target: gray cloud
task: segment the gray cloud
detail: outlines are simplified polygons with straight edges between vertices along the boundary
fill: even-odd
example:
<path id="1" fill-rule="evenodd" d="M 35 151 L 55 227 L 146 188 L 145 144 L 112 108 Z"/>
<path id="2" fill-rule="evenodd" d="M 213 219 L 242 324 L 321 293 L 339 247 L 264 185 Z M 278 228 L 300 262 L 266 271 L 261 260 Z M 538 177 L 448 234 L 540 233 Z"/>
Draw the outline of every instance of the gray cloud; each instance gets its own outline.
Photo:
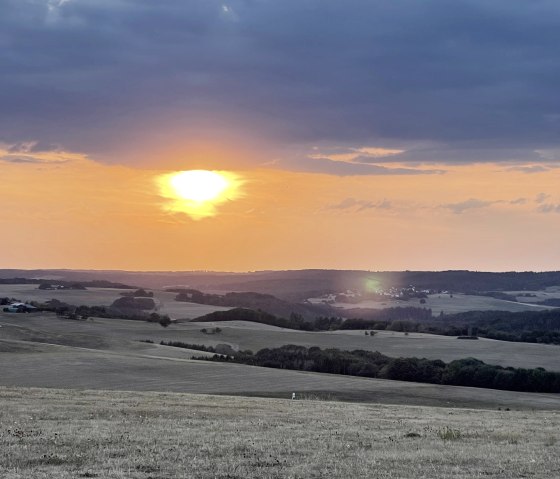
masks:
<path id="1" fill-rule="evenodd" d="M 74 160 L 81 159 L 85 159 L 84 155 L 77 153 L 66 152 L 62 150 L 57 146 L 41 144 L 36 142 L 25 142 L 11 145 L 0 143 L 0 162 L 18 164 L 58 164 L 67 163 Z"/>
<path id="2" fill-rule="evenodd" d="M 511 167 L 506 170 L 511 171 L 516 171 L 529 174 L 534 173 L 538 173 L 548 171 L 551 169 L 548 165 L 532 165 L 528 166 L 519 166 Z"/>
<path id="3" fill-rule="evenodd" d="M 68 159 L 64 160 L 58 159 L 47 159 L 34 157 L 18 156 L 13 156 L 9 155 L 0 157 L 0 162 L 10 163 L 15 164 L 58 164 L 56 165 L 67 163 L 72 161 Z"/>
<path id="4" fill-rule="evenodd" d="M 297 157 L 289 161 L 283 163 L 292 169 L 300 171 L 313 172 L 319 172 L 324 171 L 341 176 L 378 175 L 420 175 L 443 174 L 447 171 L 440 169 L 422 169 L 402 167 L 392 167 L 367 163 L 356 163 L 350 162 L 334 161 L 328 158 L 315 158 L 311 159 L 303 157 Z"/>
<path id="5" fill-rule="evenodd" d="M 544 213 L 560 213 L 560 204 L 547 203 L 543 204 L 542 204 L 538 207 L 538 211 Z"/>
<path id="6" fill-rule="evenodd" d="M 24 157 L 19 157 L 7 156 L 5 157 L 0 157 L 0 161 L 8 163 L 21 164 L 40 164 L 45 162 L 36 158 Z"/>
<path id="7" fill-rule="evenodd" d="M 488 201 L 472 198 L 465 201 L 456 203 L 442 205 L 442 207 L 450 210 L 456 214 L 461 214 L 468 210 L 485 208 L 497 203 L 499 203 L 502 201 Z"/>
<path id="8" fill-rule="evenodd" d="M 541 204 L 551 197 L 551 195 L 543 192 L 541 192 L 536 196 L 535 201 L 539 204 Z"/>
<path id="9" fill-rule="evenodd" d="M 327 206 L 327 209 L 340 210 L 352 210 L 358 212 L 370 209 L 383 209 L 387 210 L 392 208 L 391 202 L 385 199 L 381 201 L 376 202 L 368 200 L 358 200 L 354 198 L 346 198 L 339 203 L 332 205 Z"/>
<path id="10" fill-rule="evenodd" d="M 555 161 L 559 150 L 560 97 L 557 93 L 560 73 L 557 50 L 560 39 L 560 5 L 554 0 L 513 3 L 507 0 L 460 0 L 452 3 L 442 0 L 352 0 L 269 1 L 265 0 L 165 0 L 83 0 L 57 1 L 5 0 L 0 3 L 0 60 L 3 72 L 0 78 L 0 141 L 11 143 L 33 140 L 87 153 L 106 161 L 135 161 L 117 153 L 146 145 L 189 144 L 201 137 L 210 142 L 263 138 L 275 158 L 286 144 L 308 149 L 315 144 L 359 147 L 380 144 L 408 150 L 397 158 L 399 162 L 453 162 L 498 161 L 510 162 Z M 301 169 L 317 168 L 335 174 L 385 174 L 379 165 L 369 170 L 325 162 Z M 307 160 L 290 157 L 288 166 Z M 374 160 L 368 156 L 359 160 L 368 164 Z M 375 164 L 395 158 L 375 158 Z"/>

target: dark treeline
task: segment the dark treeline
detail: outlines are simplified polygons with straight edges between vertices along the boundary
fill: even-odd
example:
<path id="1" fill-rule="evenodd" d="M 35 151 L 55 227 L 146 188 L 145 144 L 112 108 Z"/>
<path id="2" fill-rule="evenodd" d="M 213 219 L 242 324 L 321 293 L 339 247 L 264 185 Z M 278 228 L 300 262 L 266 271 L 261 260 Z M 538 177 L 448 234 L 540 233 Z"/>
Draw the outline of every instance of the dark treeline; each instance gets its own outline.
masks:
<path id="1" fill-rule="evenodd" d="M 129 291 L 120 293 L 121 296 L 128 297 L 140 297 L 153 298 L 154 294 L 152 291 L 148 291 L 142 288 L 141 288 L 134 291 Z"/>
<path id="2" fill-rule="evenodd" d="M 235 308 L 227 311 L 217 311 L 195 319 L 193 321 L 200 322 L 229 321 L 244 321 L 255 322 L 284 328 L 307 331 L 337 329 L 342 324 L 343 320 L 339 318 L 320 318 L 310 321 L 305 320 L 302 316 L 296 313 L 291 313 L 289 318 L 282 318 L 261 310 L 254 310 L 243 308 Z"/>
<path id="3" fill-rule="evenodd" d="M 230 292 L 223 294 L 212 294 L 193 289 L 176 288 L 166 290 L 178 293 L 175 299 L 176 301 L 238 308 L 242 308 L 265 311 L 271 314 L 282 317 L 287 317 L 293 313 L 308 319 L 314 318 L 330 310 L 329 307 L 322 305 L 303 304 L 285 301 L 270 294 L 265 294 L 253 292 Z"/>
<path id="4" fill-rule="evenodd" d="M 429 321 L 433 319 L 431 309 L 412 307 L 395 307 L 375 311 L 373 316 L 366 320 L 359 318 L 344 319 L 339 317 L 319 317 L 312 320 L 305 320 L 302 316 L 295 313 L 290 314 L 289 318 L 282 318 L 260 310 L 252 310 L 244 308 L 236 308 L 226 311 L 217 311 L 195 319 L 192 321 L 201 322 L 226 321 L 248 321 L 297 330 L 310 331 L 323 331 L 344 329 L 349 330 L 360 330 L 387 329 L 395 331 L 425 331 L 432 332 L 437 329 L 437 324 L 430 329 Z M 462 334 L 458 331 L 457 335 Z"/>
<path id="5" fill-rule="evenodd" d="M 430 322 L 434 319 L 432 315 L 432 310 L 428 308 L 408 307 L 392 307 L 369 312 L 368 319 L 354 318 L 350 318 L 346 320 L 341 324 L 339 329 L 391 329 L 391 325 L 395 322 L 393 330 L 407 331 L 417 330 L 422 323 Z M 408 327 L 413 329 L 402 329 Z"/>
<path id="6" fill-rule="evenodd" d="M 206 345 L 186 343 L 179 341 L 165 341 L 161 340 L 160 345 L 180 348 L 203 351 L 213 353 L 217 352 L 215 348 L 211 346 L 206 346 Z"/>
<path id="7" fill-rule="evenodd" d="M 256 322 L 286 328 L 308 331 L 320 331 L 344 329 L 349 330 L 386 330 L 404 332 L 417 332 L 453 336 L 477 336 L 500 340 L 537 343 L 560 344 L 560 309 L 541 311 L 512 312 L 496 311 L 474 311 L 436 317 L 432 317 L 431 309 L 412 307 L 396 307 L 375 311 L 369 315 L 368 319 L 356 318 L 343 319 L 336 317 L 320 317 L 313 320 L 305 320 L 297 314 L 292 314 L 287 320 L 262 311 L 255 311 L 243 308 L 237 308 L 227 311 L 215 312 L 196 319 L 195 321 L 231 321 L 235 320 Z"/>
<path id="8" fill-rule="evenodd" d="M 288 345 L 273 349 L 263 349 L 255 353 L 248 351 L 241 351 L 232 356 L 215 356 L 211 358 L 203 357 L 197 359 L 221 361 L 229 361 L 257 366 L 367 377 L 448 385 L 455 385 L 518 391 L 556 393 L 560 392 L 560 373 L 549 372 L 541 368 L 527 369 L 489 365 L 477 359 L 469 358 L 453 361 L 447 364 L 440 360 L 434 360 L 414 358 L 391 358 L 380 353 L 362 350 L 346 351 L 335 349 L 322 349 L 315 347 L 308 348 L 295 345 Z"/>
<path id="9" fill-rule="evenodd" d="M 254 293 L 242 293 L 232 292 L 220 295 L 218 294 L 205 293 L 195 289 L 174 288 L 170 289 L 167 289 L 167 291 L 178 293 L 175 299 L 176 301 L 187 302 L 192 302 L 200 304 L 216 305 L 221 306 L 239 306 L 239 302 L 248 303 L 247 307 L 253 306 L 256 304 L 264 302 L 278 300 L 273 296 L 268 294 Z"/>
<path id="10" fill-rule="evenodd" d="M 501 273 L 487 272 L 478 272 L 458 270 L 436 272 L 422 271 L 410 271 L 395 273 L 379 273 L 380 279 L 389 281 L 393 284 L 397 284 L 396 279 L 402 284 L 412 284 L 420 289 L 447 290 L 456 292 L 505 291 L 533 291 L 560 284 L 560 271 L 544 272 L 505 272 Z"/>
<path id="11" fill-rule="evenodd" d="M 478 336 L 501 340 L 527 342 L 560 344 L 560 308 L 542 311 L 507 312 L 501 311 L 472 311 L 441 317 L 438 322 L 446 328 L 452 328 L 464 330 L 469 328 Z"/>
<path id="12" fill-rule="evenodd" d="M 281 318 L 261 310 L 252 310 L 244 308 L 236 308 L 226 311 L 217 311 L 195 319 L 196 322 L 230 321 L 248 321 L 297 330 L 312 331 L 322 331 L 344 329 L 369 329 L 391 329 L 397 331 L 417 331 L 421 323 L 433 319 L 431 310 L 426 308 L 408 307 L 403 308 L 395 307 L 376 311 L 373 319 L 345 319 L 338 317 L 319 317 L 312 320 L 306 320 L 300 315 L 296 313 L 290 314 L 289 318 Z"/>
<path id="13" fill-rule="evenodd" d="M 51 286 L 51 288 L 55 285 L 64 287 L 66 289 L 84 289 L 88 287 L 95 288 L 131 289 L 134 287 L 122 283 L 118 283 L 104 280 L 76 281 L 36 279 L 16 277 L 14 278 L 0 278 L 0 284 L 31 284 L 44 285 L 42 289 L 48 289 L 47 286 Z"/>
<path id="14" fill-rule="evenodd" d="M 537 343 L 560 344 L 560 309 L 541 311 L 507 312 L 503 311 L 473 311 L 448 315 L 442 315 L 435 318 L 420 311 L 430 311 L 417 308 L 389 308 L 396 310 L 403 310 L 397 313 L 387 310 L 380 310 L 379 319 L 371 316 L 367 319 L 348 319 L 341 325 L 339 329 L 382 330 L 386 329 L 394 331 L 417 332 L 453 336 L 466 336 L 471 335 L 507 341 Z M 402 315 L 401 319 L 397 319 L 397 315 Z"/>
<path id="15" fill-rule="evenodd" d="M 124 310 L 150 310 L 155 308 L 155 303 L 152 297 L 135 297 L 128 295 L 120 297 L 114 301 L 111 305 L 111 309 Z"/>

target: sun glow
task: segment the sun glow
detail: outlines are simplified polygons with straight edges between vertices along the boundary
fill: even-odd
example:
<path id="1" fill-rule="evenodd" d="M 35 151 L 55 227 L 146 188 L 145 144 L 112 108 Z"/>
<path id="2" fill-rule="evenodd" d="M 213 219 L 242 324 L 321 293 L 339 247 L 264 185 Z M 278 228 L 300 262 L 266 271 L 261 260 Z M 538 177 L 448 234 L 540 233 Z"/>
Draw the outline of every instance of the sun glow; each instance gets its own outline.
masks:
<path id="1" fill-rule="evenodd" d="M 198 202 L 203 202 L 213 200 L 217 198 L 227 189 L 229 182 L 227 178 L 223 175 L 214 171 L 200 170 L 191 170 L 174 174 L 170 179 L 170 185 L 178 196 L 183 199 Z"/>
<path id="2" fill-rule="evenodd" d="M 216 205 L 238 198 L 241 194 L 239 188 L 242 182 L 238 176 L 230 172 L 201 170 L 190 170 L 170 173 L 162 175 L 157 178 L 161 195 L 169 200 L 164 207 L 168 211 L 185 213 L 194 219 L 199 219 L 217 215 Z"/>

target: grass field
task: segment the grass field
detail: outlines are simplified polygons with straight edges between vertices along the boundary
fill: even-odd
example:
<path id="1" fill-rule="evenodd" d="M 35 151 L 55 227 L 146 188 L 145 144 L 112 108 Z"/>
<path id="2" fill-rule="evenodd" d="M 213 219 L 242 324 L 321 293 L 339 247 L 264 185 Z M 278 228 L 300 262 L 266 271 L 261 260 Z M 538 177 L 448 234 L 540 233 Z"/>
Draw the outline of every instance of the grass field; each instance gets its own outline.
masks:
<path id="1" fill-rule="evenodd" d="M 529 303 L 537 302 L 542 301 L 548 299 L 560 299 L 560 286 L 553 286 L 547 288 L 543 290 L 527 291 L 506 291 L 506 293 L 511 295 L 516 296 L 517 300 L 522 302 Z M 532 295 L 527 297 L 527 294 Z"/>
<path id="2" fill-rule="evenodd" d="M 415 298 L 405 301 L 393 300 L 379 301 L 365 300 L 356 304 L 342 303 L 335 303 L 331 306 L 343 309 L 365 308 L 370 309 L 380 309 L 392 307 L 411 307 L 430 308 L 434 316 L 438 315 L 443 311 L 444 315 L 476 310 L 494 310 L 515 312 L 526 311 L 536 311 L 550 309 L 553 307 L 530 304 L 536 300 L 541 300 L 557 296 L 551 292 L 547 293 L 541 292 L 539 293 L 547 296 L 536 298 L 528 298 L 518 297 L 519 302 L 503 300 L 485 296 L 481 296 L 460 294 L 439 294 L 429 295 L 425 303 L 420 303 L 420 299 Z"/>
<path id="3" fill-rule="evenodd" d="M 364 335 L 361 331 L 307 332 L 276 328 L 248 322 L 197 323 L 193 322 L 174 324 L 166 328 L 148 322 L 107 319 L 96 319 L 92 321 L 75 321 L 57 318 L 51 314 L 18 315 L 0 312 L 0 339 L 19 339 L 48 337 L 48 342 L 101 349 L 114 348 L 128 349 L 131 342 L 148 339 L 158 343 L 162 340 L 214 346 L 227 343 L 235 349 L 248 349 L 255 351 L 267 347 L 277 347 L 287 344 L 351 350 L 358 349 L 377 351 L 392 357 L 423 357 L 448 361 L 469 357 L 475 357 L 489 364 L 529 368 L 542 367 L 548 370 L 560 371 L 560 347 L 555 345 L 506 342 L 486 339 L 475 341 L 466 341 L 444 336 L 381 331 L 373 337 Z M 201 329 L 209 329 L 218 325 L 222 331 L 218 334 L 204 334 Z"/>
<path id="4" fill-rule="evenodd" d="M 265 399 L 175 394 L 76 391 L 0 388 L 0 476 L 5 479 L 79 478 L 83 477 L 148 479 L 163 478 L 237 479 L 286 478 L 449 478 L 464 479 L 487 477 L 506 479 L 526 477 L 548 479 L 560 476 L 558 448 L 560 411 L 502 411 L 360 404 L 320 401 Z"/>
<path id="5" fill-rule="evenodd" d="M 200 333 L 200 323 L 183 323 L 164 328 L 158 324 L 136 321 L 114 320 L 74 321 L 41 314 L 24 315 L 0 313 L 0 385 L 7 386 L 180 392 L 288 397 L 294 392 L 305 392 L 354 401 L 470 407 L 560 409 L 560 396 L 411 383 L 253 367 L 242 365 L 193 361 L 189 358 L 205 353 L 139 342 L 149 338 L 157 342 L 162 339 L 198 343 L 206 342 L 215 344 L 239 341 L 259 341 L 282 344 L 289 342 L 324 345 L 321 341 L 340 347 L 355 347 L 367 341 L 372 350 L 393 347 L 395 354 L 407 355 L 415 350 L 429 355 L 438 341 L 442 344 L 439 350 L 453 352 L 453 346 L 467 348 L 474 343 L 488 344 L 481 354 L 499 356 L 496 352 L 500 347 L 509 348 L 511 353 L 518 353 L 507 362 L 536 361 L 536 357 L 551 364 L 558 360 L 558 348 L 553 346 L 479 341 L 464 341 L 424 335 L 383 335 L 367 337 L 351 332 L 347 334 L 294 332 L 251 323 L 235 322 L 232 327 L 222 324 L 223 333 L 211 335 Z M 457 356 L 473 355 L 454 351 Z M 398 347 L 399 342 L 409 348 Z"/>

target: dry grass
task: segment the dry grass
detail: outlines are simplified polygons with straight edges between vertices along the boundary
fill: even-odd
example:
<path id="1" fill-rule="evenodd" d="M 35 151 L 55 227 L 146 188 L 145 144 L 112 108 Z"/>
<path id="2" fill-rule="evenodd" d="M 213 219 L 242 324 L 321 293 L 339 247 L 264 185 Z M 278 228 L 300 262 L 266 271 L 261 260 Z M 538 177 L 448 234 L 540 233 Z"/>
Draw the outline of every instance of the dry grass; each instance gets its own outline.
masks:
<path id="1" fill-rule="evenodd" d="M 447 409 L 424 407 L 368 405 L 336 402 L 243 398 L 154 393 L 80 392 L 53 390 L 0 389 L 0 476 L 6 479 L 73 478 L 88 477 L 111 478 L 315 478 L 334 477 L 361 478 L 467 478 L 484 477 L 505 478 L 551 478 L 560 476 L 560 463 L 555 440 L 560 422 L 560 412 L 529 412 Z M 447 430 L 453 431 L 452 438 L 441 436 Z"/>

